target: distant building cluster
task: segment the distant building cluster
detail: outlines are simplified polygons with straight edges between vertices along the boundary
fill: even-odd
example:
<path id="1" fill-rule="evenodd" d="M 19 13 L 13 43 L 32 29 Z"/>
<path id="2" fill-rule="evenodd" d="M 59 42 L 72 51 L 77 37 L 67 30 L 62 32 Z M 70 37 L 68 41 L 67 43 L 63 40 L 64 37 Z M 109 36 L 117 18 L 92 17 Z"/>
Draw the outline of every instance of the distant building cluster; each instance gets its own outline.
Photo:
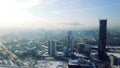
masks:
<path id="1" fill-rule="evenodd" d="M 109 31 L 107 28 L 107 20 L 105 19 L 103 19 L 99 21 L 99 30 L 95 30 L 89 31 L 88 29 L 85 33 L 85 31 L 72 31 L 74 30 L 67 31 L 63 31 L 59 34 L 58 34 L 53 31 L 54 35 L 53 33 L 52 35 L 52 31 L 44 31 L 37 34 L 31 33 L 30 37 L 26 32 L 22 37 L 14 36 L 15 37 L 10 36 L 1 38 L 1 40 L 5 40 L 0 44 L 0 65 L 9 65 L 8 67 L 12 66 L 15 67 L 20 67 L 22 66 L 26 68 L 50 68 L 48 67 L 55 68 L 114 68 L 119 67 L 120 63 L 120 46 L 111 46 L 112 44 L 108 42 L 112 42 L 108 39 L 112 39 L 112 37 L 115 39 L 119 40 L 120 38 L 120 37 L 113 36 L 109 38 L 108 34 L 109 35 L 111 35 L 107 32 Z M 35 38 L 32 37 L 35 35 Z M 43 34 L 41 35 L 38 34 Z M 9 37 L 9 41 L 8 39 Z"/>

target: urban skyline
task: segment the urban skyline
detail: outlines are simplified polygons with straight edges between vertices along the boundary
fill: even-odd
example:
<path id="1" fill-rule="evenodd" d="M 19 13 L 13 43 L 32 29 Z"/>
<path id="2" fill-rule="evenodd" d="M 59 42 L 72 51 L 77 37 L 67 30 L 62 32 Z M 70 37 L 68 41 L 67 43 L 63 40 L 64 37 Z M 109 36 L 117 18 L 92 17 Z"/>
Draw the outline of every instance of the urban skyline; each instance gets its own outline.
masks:
<path id="1" fill-rule="evenodd" d="M 54 68 L 116 68 L 120 67 L 120 16 L 119 11 L 120 13 L 120 0 L 0 0 L 0 68 Z"/>

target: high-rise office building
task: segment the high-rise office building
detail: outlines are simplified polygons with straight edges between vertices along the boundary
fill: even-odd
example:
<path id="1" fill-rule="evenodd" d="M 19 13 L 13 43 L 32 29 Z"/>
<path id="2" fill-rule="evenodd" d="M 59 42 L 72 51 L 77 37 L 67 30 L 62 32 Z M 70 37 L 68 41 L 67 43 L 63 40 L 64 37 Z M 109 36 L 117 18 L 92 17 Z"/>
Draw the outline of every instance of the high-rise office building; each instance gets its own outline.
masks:
<path id="1" fill-rule="evenodd" d="M 55 40 L 52 40 L 52 56 L 55 57 L 56 57 L 56 44 Z"/>
<path id="2" fill-rule="evenodd" d="M 48 41 L 48 54 L 53 57 L 56 57 L 56 44 L 55 40 L 50 40 L 52 41 Z"/>
<path id="3" fill-rule="evenodd" d="M 48 41 L 48 54 L 51 55 L 51 45 L 52 47 L 51 41 Z"/>
<path id="4" fill-rule="evenodd" d="M 109 60 L 107 55 L 106 52 L 106 41 L 107 27 L 107 20 L 100 20 L 99 23 L 100 24 L 99 29 L 99 39 L 98 52 L 98 58 L 103 61 L 105 61 Z"/>
<path id="5" fill-rule="evenodd" d="M 73 48 L 73 36 L 71 31 L 68 32 L 67 43 L 67 49 L 68 49 L 72 50 Z"/>

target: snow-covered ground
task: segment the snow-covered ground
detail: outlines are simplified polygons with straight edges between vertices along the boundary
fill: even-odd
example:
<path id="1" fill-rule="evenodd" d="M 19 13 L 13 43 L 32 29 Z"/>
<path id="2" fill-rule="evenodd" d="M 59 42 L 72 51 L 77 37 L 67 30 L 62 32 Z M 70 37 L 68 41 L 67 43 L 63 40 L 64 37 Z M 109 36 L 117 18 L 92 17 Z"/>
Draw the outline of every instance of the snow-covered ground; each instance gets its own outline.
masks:
<path id="1" fill-rule="evenodd" d="M 57 61 L 38 61 L 34 68 L 67 68 L 67 64 L 63 63 L 65 62 Z"/>

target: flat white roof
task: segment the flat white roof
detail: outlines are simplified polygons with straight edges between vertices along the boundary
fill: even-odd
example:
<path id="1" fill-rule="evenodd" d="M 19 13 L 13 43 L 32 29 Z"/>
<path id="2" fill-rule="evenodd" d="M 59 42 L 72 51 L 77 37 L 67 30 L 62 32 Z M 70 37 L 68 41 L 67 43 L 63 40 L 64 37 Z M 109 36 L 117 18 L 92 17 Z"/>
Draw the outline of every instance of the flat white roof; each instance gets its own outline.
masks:
<path id="1" fill-rule="evenodd" d="M 117 57 L 118 58 L 120 58 L 120 53 L 106 53 L 109 55 L 113 55 Z"/>

